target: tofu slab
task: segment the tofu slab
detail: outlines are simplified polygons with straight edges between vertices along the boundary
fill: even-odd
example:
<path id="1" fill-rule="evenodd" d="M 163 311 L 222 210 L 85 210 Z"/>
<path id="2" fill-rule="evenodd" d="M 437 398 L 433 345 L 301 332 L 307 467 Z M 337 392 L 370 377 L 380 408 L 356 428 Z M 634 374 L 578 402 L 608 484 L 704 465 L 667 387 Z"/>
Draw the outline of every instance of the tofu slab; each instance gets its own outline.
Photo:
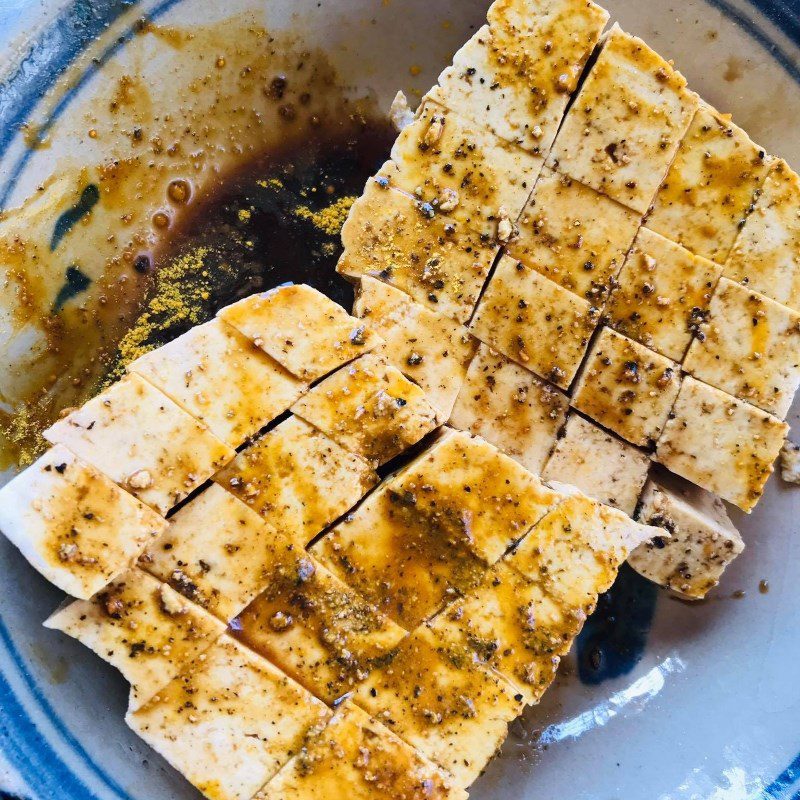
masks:
<path id="1" fill-rule="evenodd" d="M 327 720 L 331 713 L 325 706 L 268 662 L 227 637 L 222 637 L 212 648 L 190 664 L 142 708 L 128 713 L 126 720 L 129 726 L 206 796 L 215 800 L 248 800 L 300 750 L 307 733 Z"/>
<path id="2" fill-rule="evenodd" d="M 519 234 L 508 243 L 508 253 L 570 291 L 598 306 L 605 301 L 613 280 L 620 270 L 641 222 L 640 215 L 575 180 L 545 167 L 518 222 Z"/>
<path id="3" fill-rule="evenodd" d="M 137 710 L 181 670 L 183 666 L 206 651 L 224 631 L 224 624 L 184 598 L 165 584 L 138 569 L 130 569 L 88 601 L 77 600 L 59 609 L 44 623 L 46 627 L 64 632 L 82 643 L 119 670 L 131 686 L 130 707 Z"/>
<path id="4" fill-rule="evenodd" d="M 347 450 L 303 420 L 292 416 L 261 437 L 239 454 L 229 466 L 214 476 L 214 480 L 265 519 L 270 527 L 304 544 L 356 504 L 378 481 L 378 476 L 365 460 Z"/>
<path id="5" fill-rule="evenodd" d="M 594 343 L 576 384 L 571 402 L 573 407 L 633 444 L 643 446 L 654 444 L 662 430 L 679 390 L 680 382 L 679 368 L 676 363 L 607 327 L 602 330 Z"/>
<path id="6" fill-rule="evenodd" d="M 354 204 L 342 230 L 343 253 L 336 270 L 349 278 L 375 277 L 409 294 L 413 300 L 431 310 L 465 323 L 470 317 L 498 250 L 498 246 L 493 238 L 484 238 L 464 224 L 456 222 L 441 211 L 432 215 L 423 203 L 389 185 L 370 178 L 362 195 Z"/>
<path id="7" fill-rule="evenodd" d="M 16 546 L 35 569 L 56 586 L 74 597 L 88 599 L 124 570 L 148 544 L 166 528 L 166 521 L 148 507 L 121 489 L 96 469 L 81 461 L 62 445 L 55 445 L 17 477 L 0 489 L 0 530 Z"/>
<path id="8" fill-rule="evenodd" d="M 310 286 L 301 284 L 283 286 L 266 292 L 248 297 L 221 310 L 218 316 L 262 349 L 293 375 L 303 381 L 314 381 L 372 349 L 379 343 L 379 338 L 337 304 Z"/>
<path id="9" fill-rule="evenodd" d="M 800 312 L 794 311 L 749 288 L 723 278 L 713 296 L 707 321 L 701 326 L 700 334 L 692 343 L 684 362 L 684 369 L 699 379 L 783 419 L 787 414 L 800 381 Z"/>
<path id="10" fill-rule="evenodd" d="M 448 419 L 478 344 L 465 327 L 448 317 L 435 313 L 416 303 L 405 293 L 366 275 L 361 281 L 360 288 L 352 312 L 367 322 L 381 337 L 385 343 L 377 350 L 398 369 L 422 389 L 441 422 Z"/>
<path id="11" fill-rule="evenodd" d="M 656 459 L 671 471 L 733 503 L 746 512 L 750 512 L 759 500 L 788 431 L 786 423 L 755 407 L 687 375 L 684 380 L 673 411 L 657 446 Z"/>
<path id="12" fill-rule="evenodd" d="M 359 684 L 405 635 L 406 631 L 382 615 L 375 606 L 360 596 L 301 548 L 280 551 L 264 570 L 265 589 L 242 613 L 235 626 L 239 638 L 325 702 L 332 703 Z"/>
<path id="13" fill-rule="evenodd" d="M 374 671 L 363 686 L 354 695 L 355 702 L 425 756 L 447 770 L 452 776 L 457 787 L 466 787 L 476 779 L 506 737 L 508 724 L 521 712 L 523 698 L 504 680 L 467 658 L 457 663 L 444 655 L 445 645 L 436 633 L 423 625 L 401 642 L 392 659 L 384 668 Z"/>
<path id="14" fill-rule="evenodd" d="M 584 82 L 561 128 L 548 160 L 550 166 L 642 214 L 647 211 L 689 125 L 697 105 L 696 95 L 688 90 L 684 77 L 640 39 L 625 33 L 615 25 L 607 36 L 599 56 Z"/>
<path id="15" fill-rule="evenodd" d="M 574 485 L 589 497 L 615 507 L 632 517 L 648 475 L 650 459 L 647 453 L 618 438 L 577 414 L 572 413 L 568 419 L 562 435 L 556 443 L 552 454 L 542 472 L 543 480 Z"/>
<path id="16" fill-rule="evenodd" d="M 709 492 L 669 475 L 663 475 L 649 481 L 642 498 L 638 519 L 647 524 L 665 528 L 670 534 L 669 538 L 656 537 L 634 549 L 627 562 L 644 577 L 689 599 L 702 599 L 717 584 L 724 570 L 744 549 L 744 542 L 729 518 L 723 502 Z"/>
<path id="17" fill-rule="evenodd" d="M 479 435 L 534 474 L 540 474 L 556 441 L 557 434 L 565 419 L 569 400 L 565 394 L 486 345 L 481 345 L 470 366 L 450 418 L 450 426 Z"/>
<path id="18" fill-rule="evenodd" d="M 307 386 L 292 375 L 235 329 L 218 319 L 192 329 L 168 344 L 136 360 L 127 370 L 147 380 L 200 422 L 208 427 L 214 435 L 235 449 L 294 403 Z"/>
<path id="19" fill-rule="evenodd" d="M 140 376 L 131 374 L 125 377 L 46 430 L 43 436 L 52 443 L 64 445 L 82 460 L 91 464 L 133 495 L 163 515 L 234 457 L 236 452 Z"/>
<path id="20" fill-rule="evenodd" d="M 519 364 L 564 389 L 568 388 L 577 371 L 599 319 L 599 311 L 595 306 L 509 256 L 503 255 L 478 307 L 471 326 L 472 333 L 480 340 Z"/>
<path id="21" fill-rule="evenodd" d="M 724 264 L 738 234 L 766 177 L 770 165 L 764 150 L 750 140 L 746 132 L 731 122 L 729 116 L 720 114 L 706 104 L 701 104 L 692 122 L 658 193 L 647 221 L 648 227 L 668 238 L 681 244 L 696 254 Z"/>
<path id="22" fill-rule="evenodd" d="M 437 415 L 421 388 L 404 377 L 398 369 L 388 364 L 384 357 L 368 354 L 328 377 L 305 395 L 292 407 L 292 411 L 316 427 L 348 450 L 361 456 L 372 463 L 382 464 L 390 460 L 421 439 L 438 426 Z"/>
<path id="23" fill-rule="evenodd" d="M 609 324 L 619 332 L 675 361 L 682 361 L 693 335 L 706 316 L 709 304 L 722 270 L 720 266 L 709 260 L 693 254 L 684 248 L 643 227 L 640 231 L 618 277 L 617 285 L 611 295 L 606 311 Z"/>

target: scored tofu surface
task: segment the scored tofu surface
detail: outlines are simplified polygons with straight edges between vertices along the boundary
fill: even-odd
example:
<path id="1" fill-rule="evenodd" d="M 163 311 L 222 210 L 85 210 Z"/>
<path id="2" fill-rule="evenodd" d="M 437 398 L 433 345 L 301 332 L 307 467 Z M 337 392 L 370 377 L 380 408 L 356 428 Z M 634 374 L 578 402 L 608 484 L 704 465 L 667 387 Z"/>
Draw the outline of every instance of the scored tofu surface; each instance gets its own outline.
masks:
<path id="1" fill-rule="evenodd" d="M 235 452 L 148 382 L 136 375 L 128 375 L 57 422 L 43 433 L 52 444 L 63 444 L 83 460 L 93 465 L 126 490 L 163 515 L 234 457 Z"/>
<path id="2" fill-rule="evenodd" d="M 163 518 L 120 488 L 96 469 L 82 462 L 62 445 L 55 445 L 22 473 L 0 490 L 0 531 L 17 546 L 31 565 L 56 586 L 74 597 L 88 599 L 126 569 L 128 564 L 168 525 Z"/>

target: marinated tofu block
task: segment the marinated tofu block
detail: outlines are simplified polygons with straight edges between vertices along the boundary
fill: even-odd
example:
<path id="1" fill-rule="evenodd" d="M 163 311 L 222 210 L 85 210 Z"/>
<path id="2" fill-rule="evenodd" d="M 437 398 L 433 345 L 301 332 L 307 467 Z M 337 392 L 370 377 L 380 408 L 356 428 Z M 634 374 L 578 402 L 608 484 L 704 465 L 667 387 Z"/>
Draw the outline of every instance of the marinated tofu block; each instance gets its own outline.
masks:
<path id="1" fill-rule="evenodd" d="M 447 770 L 458 787 L 466 787 L 475 780 L 505 739 L 508 725 L 522 710 L 522 698 L 506 681 L 467 658 L 457 663 L 447 657 L 445 645 L 436 633 L 423 625 L 401 642 L 387 665 L 373 673 L 354 695 L 355 702 L 425 756 Z"/>
<path id="2" fill-rule="evenodd" d="M 64 445 L 82 460 L 94 466 L 133 495 L 163 515 L 234 457 L 235 452 L 139 375 L 128 375 L 47 429 L 43 434 L 50 443 Z"/>
<path id="3" fill-rule="evenodd" d="M 519 234 L 508 243 L 508 250 L 513 256 L 565 288 L 597 305 L 605 301 L 612 282 L 620 270 L 641 222 L 640 215 L 575 180 L 544 168 L 518 223 Z"/>
<path id="4" fill-rule="evenodd" d="M 759 500 L 788 431 L 785 423 L 769 414 L 687 375 L 684 380 L 674 408 L 657 446 L 656 459 L 671 471 L 720 496 L 747 512 L 751 511 Z"/>
<path id="5" fill-rule="evenodd" d="M 670 534 L 669 538 L 656 537 L 635 549 L 627 561 L 641 575 L 687 598 L 700 600 L 718 583 L 723 570 L 744 550 L 744 542 L 729 518 L 723 502 L 709 492 L 666 474 L 650 480 L 642 497 L 638 519 L 650 525 L 666 529 Z"/>
<path id="6" fill-rule="evenodd" d="M 472 333 L 480 340 L 520 364 L 562 388 L 568 388 L 577 371 L 599 319 L 599 310 L 586 300 L 577 296 L 511 257 L 503 256 L 481 300 L 471 326 Z"/>
<path id="7" fill-rule="evenodd" d="M 129 726 L 206 796 L 218 800 L 248 800 L 300 750 L 308 731 L 324 724 L 331 714 L 323 704 L 268 662 L 227 637 L 222 637 L 211 649 L 190 664 L 142 708 L 128 713 L 126 720 Z"/>
<path id="8" fill-rule="evenodd" d="M 208 427 L 214 435 L 234 448 L 239 446 L 296 401 L 306 386 L 233 328 L 220 320 L 214 320 L 192 329 L 168 344 L 138 359 L 127 370 L 143 377 L 199 421 Z"/>
<path id="9" fill-rule="evenodd" d="M 481 345 L 471 364 L 450 418 L 450 424 L 454 427 L 480 436 L 535 474 L 540 474 L 555 443 L 557 434 L 565 419 L 568 403 L 566 395 L 486 345 Z"/>
<path id="10" fill-rule="evenodd" d="M 644 446 L 654 443 L 660 435 L 679 390 L 680 380 L 678 365 L 661 355 L 606 327 L 594 343 L 576 384 L 571 402 L 575 408 L 633 444 Z"/>
<path id="11" fill-rule="evenodd" d="M 582 0 L 556 0 L 544 3 L 531 0 L 512 0 L 493 3 L 488 12 L 489 25 L 482 27 L 454 56 L 452 66 L 445 69 L 429 96 L 479 125 L 487 127 L 497 136 L 535 153 L 546 154 L 554 139 L 570 96 L 575 89 L 580 75 L 608 19 L 608 12 L 593 3 Z"/>
<path id="12" fill-rule="evenodd" d="M 187 600 L 168 586 L 138 569 L 133 569 L 126 572 L 88 601 L 77 600 L 59 609 L 44 623 L 46 627 L 64 632 L 79 641 L 117 669 L 131 685 L 130 708 L 139 708 L 177 674 L 183 666 L 206 651 L 224 631 L 224 624 Z"/>
<path id="13" fill-rule="evenodd" d="M 364 319 L 381 337 L 385 343 L 377 350 L 404 374 L 422 388 L 428 400 L 435 409 L 440 422 L 448 419 L 478 344 L 465 327 L 448 317 L 435 313 L 416 303 L 405 293 L 375 279 L 364 276 L 353 309 L 355 315 Z"/>
<path id="14" fill-rule="evenodd" d="M 611 295 L 606 311 L 609 322 L 617 331 L 675 361 L 682 361 L 697 326 L 705 319 L 710 301 L 722 270 L 720 266 L 704 258 L 694 255 L 684 248 L 645 228 L 641 228 L 619 276 L 617 285 Z"/>
<path id="15" fill-rule="evenodd" d="M 787 439 L 784 443 L 780 452 L 780 461 L 781 477 L 784 482 L 795 484 L 800 484 L 800 446 L 792 442 Z"/>
<path id="16" fill-rule="evenodd" d="M 152 510 L 121 489 L 94 468 L 82 462 L 62 445 L 56 445 L 0 490 L 0 530 L 16 546 L 35 569 L 56 586 L 74 597 L 88 599 L 124 570 L 146 545 L 166 528 L 166 521 Z"/>
<path id="17" fill-rule="evenodd" d="M 238 637 L 324 701 L 332 703 L 359 684 L 405 635 L 405 631 L 382 615 L 374 605 L 362 598 L 301 548 L 280 551 L 264 571 L 266 588 L 242 613 L 235 628 Z"/>
<path id="18" fill-rule="evenodd" d="M 585 80 L 560 130 L 547 164 L 641 214 L 647 211 L 689 125 L 697 105 L 696 95 L 688 90 L 684 77 L 640 39 L 625 33 L 615 26 L 608 35 L 598 58 Z"/>
<path id="19" fill-rule="evenodd" d="M 574 485 L 589 497 L 615 507 L 632 517 L 648 474 L 650 460 L 647 454 L 599 427 L 574 412 L 569 416 L 562 436 L 557 442 L 552 454 L 542 472 L 543 480 Z"/>
<path id="20" fill-rule="evenodd" d="M 684 362 L 684 369 L 697 378 L 781 418 L 787 415 L 800 380 L 800 314 L 744 286 L 722 277 L 712 300 L 707 321 L 701 326 L 700 334 L 692 343 Z"/>
<path id="21" fill-rule="evenodd" d="M 701 104 L 686 134 L 653 203 L 653 209 L 647 220 L 648 227 L 699 255 L 724 264 L 770 167 L 765 151 L 753 143 L 742 129 L 733 124 L 729 116 L 720 114 L 706 104 Z"/>
<path id="22" fill-rule="evenodd" d="M 348 700 L 340 706 L 327 726 L 310 738 L 299 753 L 255 796 L 254 800 L 330 800 L 347 797 L 351 800 L 376 800 L 382 798 L 397 800 L 467 800 L 467 793 L 450 785 L 452 780 L 443 770 Z"/>
<path id="23" fill-rule="evenodd" d="M 422 203 L 422 212 L 433 215 L 440 212 L 477 233 L 503 243 L 511 236 L 514 222 L 522 209 L 542 167 L 544 159 L 497 139 L 491 132 L 428 100 L 422 107 L 413 123 L 404 129 L 395 142 L 391 152 L 391 159 L 380 169 L 379 178 L 411 194 Z"/>
<path id="24" fill-rule="evenodd" d="M 370 353 L 333 374 L 316 386 L 293 406 L 292 411 L 322 431 L 348 450 L 376 464 L 387 462 L 421 439 L 438 425 L 436 413 L 420 387 L 406 379 L 398 369 L 386 363 L 385 358 Z"/>
<path id="25" fill-rule="evenodd" d="M 349 278 L 375 277 L 409 294 L 413 300 L 431 310 L 465 323 L 470 317 L 499 248 L 493 238 L 487 239 L 451 219 L 440 210 L 432 215 L 425 204 L 389 186 L 388 182 L 369 179 L 363 195 L 354 203 L 342 230 L 343 253 L 336 270 Z"/>
<path id="26" fill-rule="evenodd" d="M 800 196 L 800 178 L 783 160 L 776 160 L 772 165 L 751 213 L 747 217 L 725 264 L 724 275 L 772 298 L 800 312 Z"/>
<path id="27" fill-rule="evenodd" d="M 290 417 L 241 452 L 227 468 L 214 476 L 214 480 L 264 518 L 272 528 L 304 544 L 352 507 L 378 482 L 378 476 L 364 459 L 349 452 L 312 426 L 297 417 Z"/>
<path id="28" fill-rule="evenodd" d="M 277 531 L 244 503 L 218 485 L 213 484 L 201 494 L 179 510 L 170 520 L 169 529 L 140 556 L 140 566 L 216 616 L 227 622 L 238 614 L 264 587 L 268 579 L 267 570 L 279 551 L 293 541 Z"/>
<path id="29" fill-rule="evenodd" d="M 374 348 L 380 341 L 376 335 L 337 304 L 310 286 L 301 284 L 283 286 L 266 292 L 248 297 L 221 310 L 218 316 L 243 334 L 296 377 L 304 381 L 313 381 Z"/>

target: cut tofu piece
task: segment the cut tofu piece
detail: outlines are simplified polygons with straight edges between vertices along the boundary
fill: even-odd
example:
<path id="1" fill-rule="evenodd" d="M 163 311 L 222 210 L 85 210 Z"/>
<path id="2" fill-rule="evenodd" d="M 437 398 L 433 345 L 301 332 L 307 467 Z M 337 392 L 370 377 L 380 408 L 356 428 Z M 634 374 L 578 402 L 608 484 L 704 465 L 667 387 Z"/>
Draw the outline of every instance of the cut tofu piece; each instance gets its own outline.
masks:
<path id="1" fill-rule="evenodd" d="M 465 327 L 448 317 L 435 313 L 416 303 L 405 293 L 366 275 L 361 281 L 360 289 L 353 308 L 354 315 L 366 320 L 385 342 L 378 351 L 403 373 L 422 388 L 441 421 L 448 419 L 478 344 Z"/>
<path id="2" fill-rule="evenodd" d="M 568 403 L 566 395 L 486 345 L 481 345 L 469 368 L 465 382 L 459 394 L 450 419 L 451 426 L 480 436 L 535 474 L 540 474 L 555 443 L 557 434 L 565 419 Z"/>
<path id="3" fill-rule="evenodd" d="M 452 779 L 440 768 L 348 700 L 340 706 L 327 726 L 309 739 L 300 752 L 255 796 L 253 800 L 333 800 L 338 797 L 353 800 L 377 800 L 381 798 L 396 800 L 467 800 L 466 792 L 451 786 Z"/>
<path id="4" fill-rule="evenodd" d="M 163 515 L 236 455 L 234 451 L 148 382 L 137 375 L 128 375 L 47 429 L 43 436 L 52 443 L 64 445 L 81 459 L 94 466 L 133 495 Z"/>
<path id="5" fill-rule="evenodd" d="M 594 343 L 576 384 L 571 402 L 575 408 L 628 441 L 639 446 L 653 445 L 660 435 L 679 390 L 681 373 L 676 363 L 607 327 L 602 330 Z"/>
<path id="6" fill-rule="evenodd" d="M 354 696 L 354 701 L 421 753 L 447 770 L 458 787 L 466 787 L 475 780 L 505 739 L 508 725 L 522 710 L 522 698 L 506 681 L 467 658 L 455 663 L 445 655 L 445 643 L 435 633 L 423 625 L 402 641 L 385 667 L 375 670 Z"/>
<path id="7" fill-rule="evenodd" d="M 607 36 L 599 57 L 590 71 L 565 119 L 551 153 L 548 164 L 641 214 L 646 212 L 690 123 L 698 102 L 695 94 L 688 90 L 684 77 L 640 39 L 623 32 L 615 25 Z"/>
<path id="8" fill-rule="evenodd" d="M 268 522 L 271 527 L 304 544 L 356 504 L 378 481 L 378 476 L 365 460 L 349 452 L 305 421 L 293 416 L 277 426 L 240 453 L 227 468 L 214 476 L 214 480 L 245 503 Z"/>
<path id="9" fill-rule="evenodd" d="M 162 686 L 158 694 L 143 708 L 128 713 L 126 720 L 129 726 L 206 796 L 215 800 L 248 800 L 300 750 L 308 731 L 324 724 L 332 714 L 323 704 L 268 662 L 227 637 L 222 637 L 212 648 L 190 664 L 179 676 Z"/>
<path id="10" fill-rule="evenodd" d="M 619 332 L 675 361 L 681 361 L 698 326 L 704 319 L 722 268 L 713 262 L 693 254 L 684 248 L 645 228 L 641 228 L 619 276 L 605 312 L 610 324 Z"/>
<path id="11" fill-rule="evenodd" d="M 361 597 L 302 549 L 281 551 L 264 570 L 266 588 L 242 613 L 235 628 L 238 637 L 318 697 L 332 704 L 366 678 L 369 673 L 405 635 L 406 631 L 380 614 L 376 607 Z"/>
<path id="12" fill-rule="evenodd" d="M 213 484 L 182 508 L 171 518 L 168 531 L 149 547 L 140 559 L 140 566 L 216 616 L 227 622 L 238 614 L 264 587 L 267 581 L 266 570 L 275 558 L 275 554 L 293 541 L 265 523 L 262 518 L 242 502 L 217 484 Z"/>
<path id="13" fill-rule="evenodd" d="M 800 177 L 781 159 L 773 163 L 751 214 L 747 217 L 725 264 L 724 275 L 768 296 L 800 312 L 800 209 Z"/>
<path id="14" fill-rule="evenodd" d="M 292 411 L 319 429 L 347 449 L 376 464 L 387 462 L 421 439 L 438 425 L 436 412 L 427 399 L 422 389 L 404 377 L 398 369 L 386 363 L 385 358 L 370 353 L 331 375 L 311 390 L 293 406 Z"/>
<path id="15" fill-rule="evenodd" d="M 792 442 L 787 439 L 784 443 L 780 452 L 780 461 L 781 477 L 784 482 L 794 484 L 800 484 L 800 446 Z"/>
<path id="16" fill-rule="evenodd" d="M 77 600 L 59 609 L 44 623 L 46 627 L 64 632 L 76 639 L 119 670 L 131 685 L 130 708 L 139 708 L 180 671 L 183 666 L 206 651 L 224 631 L 224 624 L 180 595 L 168 586 L 138 569 L 132 568 L 88 601 Z"/>
<path id="17" fill-rule="evenodd" d="M 673 472 L 733 503 L 746 512 L 750 512 L 759 500 L 788 431 L 785 423 L 769 414 L 687 375 L 684 380 L 676 403 L 657 446 L 656 459 Z"/>
<path id="18" fill-rule="evenodd" d="M 656 537 L 635 549 L 627 561 L 641 575 L 687 598 L 700 600 L 718 583 L 723 570 L 744 550 L 744 542 L 729 518 L 723 502 L 705 490 L 667 475 L 649 481 L 641 501 L 637 519 L 650 525 L 664 528 L 670 533 L 669 538 Z"/>
<path id="19" fill-rule="evenodd" d="M 683 365 L 685 370 L 699 379 L 783 419 L 787 414 L 800 381 L 800 314 L 738 283 L 722 278 L 712 299 L 707 320 L 701 327 L 699 336 L 692 342 Z"/>
<path id="20" fill-rule="evenodd" d="M 194 328 L 168 344 L 138 359 L 127 370 L 146 379 L 209 429 L 219 438 L 235 449 L 293 404 L 307 387 L 232 327 L 217 319 Z"/>
<path id="21" fill-rule="evenodd" d="M 723 265 L 765 179 L 770 166 L 765 151 L 751 141 L 745 131 L 733 124 L 729 115 L 722 115 L 706 104 L 701 104 L 685 136 L 655 199 L 647 221 L 648 227 L 699 255 Z"/>
<path id="22" fill-rule="evenodd" d="M 478 307 L 471 326 L 472 333 L 481 341 L 562 388 L 568 388 L 577 371 L 599 319 L 599 310 L 586 300 L 577 296 L 511 257 L 503 255 Z"/>
<path id="23" fill-rule="evenodd" d="M 575 180 L 544 168 L 518 223 L 519 235 L 509 242 L 508 251 L 513 256 L 565 288 L 597 305 L 603 303 L 633 241 L 641 221 L 640 215 Z"/>
<path id="24" fill-rule="evenodd" d="M 313 381 L 374 348 L 380 341 L 376 335 L 337 304 L 310 286 L 301 284 L 283 286 L 264 293 L 253 295 L 222 309 L 218 314 L 221 319 L 235 328 L 274 359 L 293 375 L 304 381 Z"/>
<path id="25" fill-rule="evenodd" d="M 580 75 L 608 19 L 608 12 L 593 3 L 582 0 L 555 0 L 543 3 L 532 0 L 513 0 L 493 4 L 488 11 L 489 25 L 483 27 L 455 54 L 452 65 L 439 76 L 439 84 L 429 95 L 453 110 L 492 131 L 495 135 L 535 153 L 546 154 L 554 139 L 571 94 L 575 89 Z"/>
<path id="26" fill-rule="evenodd" d="M 487 130 L 428 100 L 422 107 L 413 123 L 404 129 L 395 142 L 391 152 L 391 159 L 380 170 L 379 177 L 413 196 L 422 203 L 422 211 L 432 215 L 441 212 L 479 234 L 502 243 L 508 239 L 514 222 L 524 206 L 543 164 L 543 159 L 498 139 Z"/>
<path id="27" fill-rule="evenodd" d="M 371 178 L 366 185 L 364 193 L 354 204 L 342 230 L 343 253 L 337 266 L 337 271 L 352 279 L 368 275 L 386 282 L 409 294 L 416 302 L 440 314 L 451 317 L 463 323 L 470 317 L 499 248 L 493 239 L 485 238 L 449 218 L 442 212 L 430 215 L 428 208 L 408 195 Z"/>
<path id="28" fill-rule="evenodd" d="M 148 544 L 166 528 L 167 522 L 152 510 L 121 489 L 94 468 L 82 462 L 62 445 L 56 445 L 0 490 L 0 530 L 14 544 L 37 571 L 62 590 L 75 597 L 88 599 L 124 570 Z"/>
<path id="29" fill-rule="evenodd" d="M 573 412 L 567 421 L 563 435 L 556 443 L 555 448 L 542 473 L 543 480 L 574 485 L 589 497 L 617 508 L 629 515 L 633 515 L 639 497 L 648 475 L 650 460 L 648 454 L 623 441 Z"/>

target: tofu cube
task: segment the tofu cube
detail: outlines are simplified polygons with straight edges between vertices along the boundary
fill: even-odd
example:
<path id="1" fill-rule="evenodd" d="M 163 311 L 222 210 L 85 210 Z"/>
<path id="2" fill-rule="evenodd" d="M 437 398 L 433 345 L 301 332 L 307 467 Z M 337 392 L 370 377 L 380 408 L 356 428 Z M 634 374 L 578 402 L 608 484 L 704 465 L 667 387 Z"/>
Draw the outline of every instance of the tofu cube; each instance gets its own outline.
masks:
<path id="1" fill-rule="evenodd" d="M 158 512 L 164 515 L 234 457 L 235 452 L 148 382 L 137 375 L 128 375 L 56 423 L 43 433 L 52 444 L 62 444 L 82 460 L 94 466 L 123 488 Z"/>
<path id="2" fill-rule="evenodd" d="M 548 160 L 548 165 L 642 214 L 646 212 L 672 160 L 697 106 L 697 98 L 687 87 L 685 78 L 640 39 L 623 32 L 615 25 L 607 36 L 599 56 L 584 81 L 562 125 Z"/>
<path id="3" fill-rule="evenodd" d="M 745 131 L 733 124 L 728 116 L 720 114 L 706 104 L 701 104 L 658 192 L 647 222 L 648 227 L 703 257 L 724 264 L 737 236 L 766 177 L 769 167 L 765 151 L 751 141 Z"/>
<path id="4" fill-rule="evenodd" d="M 248 800 L 300 750 L 309 731 L 325 724 L 332 714 L 325 706 L 271 664 L 228 637 L 223 638 L 170 682 L 165 682 L 159 692 L 141 709 L 129 711 L 126 720 L 128 725 L 200 791 L 214 800 Z"/>
<path id="5" fill-rule="evenodd" d="M 220 439 L 235 449 L 293 404 L 307 387 L 232 327 L 218 319 L 193 328 L 168 344 L 136 360 L 127 369 L 148 381 L 208 428 Z"/>
<path id="6" fill-rule="evenodd" d="M 656 459 L 671 471 L 716 494 L 747 512 L 751 512 L 759 500 L 788 431 L 787 424 L 767 413 L 687 375 L 684 380 L 673 410 L 657 446 Z"/>
<path id="7" fill-rule="evenodd" d="M 643 543 L 630 554 L 628 563 L 644 577 L 689 599 L 702 599 L 718 583 L 723 570 L 744 550 L 744 542 L 729 518 L 723 502 L 709 492 L 669 475 L 651 479 L 642 497 L 638 519 L 650 525 L 665 528 L 670 534 L 669 538 L 656 537 L 651 541 Z"/>
<path id="8" fill-rule="evenodd" d="M 314 381 L 372 349 L 380 342 L 379 338 L 340 306 L 310 286 L 300 284 L 279 287 L 264 293 L 253 295 L 222 309 L 217 315 L 253 342 L 293 375 L 303 381 Z"/>
<path id="9" fill-rule="evenodd" d="M 648 475 L 650 459 L 647 453 L 618 438 L 577 414 L 573 413 L 569 416 L 562 436 L 558 440 L 542 474 L 543 480 L 569 484 L 576 487 L 589 497 L 619 509 L 630 516 L 634 513 L 637 502 Z"/>
<path id="10" fill-rule="evenodd" d="M 77 600 L 59 609 L 44 623 L 46 627 L 66 633 L 79 641 L 121 672 L 124 678 L 131 684 L 130 707 L 136 709 L 142 706 L 189 662 L 206 651 L 224 631 L 224 624 L 174 591 L 170 587 L 138 569 L 132 569 L 122 575 L 90 600 Z"/>
<path id="11" fill-rule="evenodd" d="M 292 411 L 316 427 L 343 447 L 373 463 L 382 464 L 390 460 L 421 439 L 438 425 L 436 412 L 427 399 L 422 389 L 404 377 L 398 369 L 387 364 L 384 358 L 370 353 L 331 375 L 306 394 L 292 407 Z"/>
<path id="12" fill-rule="evenodd" d="M 471 326 L 472 333 L 480 340 L 519 364 L 564 389 L 568 388 L 577 371 L 599 319 L 599 311 L 594 305 L 570 292 L 513 258 L 503 255 L 478 307 Z"/>
<path id="13" fill-rule="evenodd" d="M 349 452 L 312 426 L 297 417 L 290 417 L 241 452 L 228 467 L 214 476 L 214 480 L 264 518 L 272 528 L 304 544 L 356 504 L 378 481 L 378 476 L 364 459 Z"/>
<path id="14" fill-rule="evenodd" d="M 602 330 L 594 343 L 576 384 L 571 402 L 573 407 L 633 444 L 641 446 L 652 445 L 660 435 L 679 390 L 680 380 L 679 366 L 674 362 L 607 327 Z"/>
<path id="15" fill-rule="evenodd" d="M 540 474 L 555 443 L 557 434 L 565 419 L 569 400 L 562 392 L 486 345 L 481 345 L 470 366 L 450 418 L 450 426 L 479 435 L 534 474 Z"/>
<path id="16" fill-rule="evenodd" d="M 152 510 L 121 489 L 94 468 L 82 462 L 62 445 L 56 445 L 0 490 L 0 530 L 16 546 L 35 569 L 59 588 L 77 598 L 88 599 L 124 570 L 148 544 L 166 528 L 167 522 Z"/>
<path id="17" fill-rule="evenodd" d="M 722 271 L 720 266 L 704 258 L 694 255 L 686 249 L 643 227 L 638 234 L 621 272 L 605 312 L 610 325 L 616 330 L 675 361 L 683 360 L 693 334 L 705 317 L 716 285 Z"/>
<path id="18" fill-rule="evenodd" d="M 780 452 L 780 469 L 781 478 L 784 482 L 792 484 L 800 484 L 800 445 L 795 444 L 787 439 L 784 443 Z"/>
<path id="19" fill-rule="evenodd" d="M 435 313 L 413 301 L 407 294 L 366 275 L 361 281 L 360 288 L 352 312 L 367 322 L 381 337 L 385 343 L 377 350 L 398 369 L 421 388 L 442 422 L 448 419 L 478 344 L 465 327 L 448 317 Z"/>
<path id="20" fill-rule="evenodd" d="M 711 302 L 709 316 L 688 351 L 683 368 L 699 379 L 783 419 L 787 414 L 800 381 L 800 312 L 794 311 L 749 288 L 722 277 Z"/>

